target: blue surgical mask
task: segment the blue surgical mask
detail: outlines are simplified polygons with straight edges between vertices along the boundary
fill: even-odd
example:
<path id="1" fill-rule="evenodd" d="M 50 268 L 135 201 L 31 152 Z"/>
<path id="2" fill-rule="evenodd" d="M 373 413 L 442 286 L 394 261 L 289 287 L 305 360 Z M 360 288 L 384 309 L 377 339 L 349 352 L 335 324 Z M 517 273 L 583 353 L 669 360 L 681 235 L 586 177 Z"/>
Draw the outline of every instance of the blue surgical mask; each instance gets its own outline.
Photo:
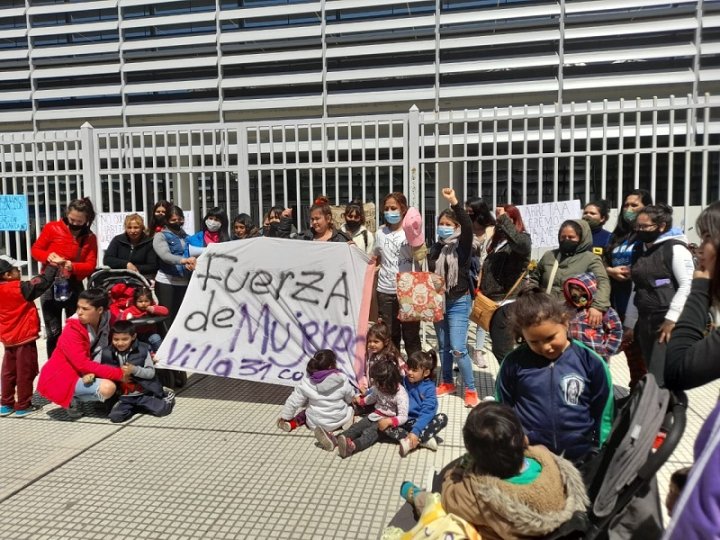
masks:
<path id="1" fill-rule="evenodd" d="M 443 225 L 439 225 L 437 228 L 437 234 L 440 239 L 446 239 L 450 237 L 455 231 L 455 227 L 451 226 Z"/>
<path id="2" fill-rule="evenodd" d="M 385 213 L 384 211 L 384 218 L 387 223 L 392 224 L 396 224 L 400 222 L 401 220 L 401 215 L 399 211 L 389 211 L 391 212 L 386 211 Z"/>

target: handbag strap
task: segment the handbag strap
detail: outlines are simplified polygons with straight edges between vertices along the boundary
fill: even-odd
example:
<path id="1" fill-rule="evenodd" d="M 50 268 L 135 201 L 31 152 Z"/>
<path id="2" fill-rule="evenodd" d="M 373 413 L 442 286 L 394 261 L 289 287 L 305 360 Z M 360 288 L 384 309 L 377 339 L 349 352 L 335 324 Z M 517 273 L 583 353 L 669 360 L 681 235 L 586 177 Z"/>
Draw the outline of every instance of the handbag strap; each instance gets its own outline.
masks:
<path id="1" fill-rule="evenodd" d="M 533 266 L 533 262 L 531 261 L 519 277 L 505 296 L 501 302 L 503 302 L 508 299 L 517 288 L 528 273 Z"/>
<path id="2" fill-rule="evenodd" d="M 559 261 L 558 261 L 557 257 L 556 257 L 552 268 L 548 284 L 546 290 L 546 294 L 550 294 L 559 265 Z"/>

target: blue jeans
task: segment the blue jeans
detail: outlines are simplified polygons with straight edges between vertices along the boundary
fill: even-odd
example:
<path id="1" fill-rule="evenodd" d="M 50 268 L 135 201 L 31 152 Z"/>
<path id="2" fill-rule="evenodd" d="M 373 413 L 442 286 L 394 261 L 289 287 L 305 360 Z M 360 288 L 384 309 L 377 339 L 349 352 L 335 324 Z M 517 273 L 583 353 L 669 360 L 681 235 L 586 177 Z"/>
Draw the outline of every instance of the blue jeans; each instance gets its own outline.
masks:
<path id="1" fill-rule="evenodd" d="M 486 339 L 486 332 L 480 325 L 476 325 L 475 342 L 475 350 L 482 350 L 484 347 Z"/>
<path id="2" fill-rule="evenodd" d="M 81 402 L 89 402 L 98 401 L 102 402 L 105 400 L 99 392 L 100 379 L 96 378 L 93 383 L 87 385 L 83 383 L 82 378 L 79 378 L 76 384 L 73 398 L 74 398 Z"/>
<path id="3" fill-rule="evenodd" d="M 441 359 L 443 383 L 453 383 L 453 360 L 457 361 L 466 390 L 475 390 L 475 383 L 470 359 L 467 349 L 467 337 L 469 325 L 469 316 L 472 306 L 471 296 L 467 294 L 454 300 L 450 300 L 446 298 L 445 317 L 442 321 L 435 323 L 439 354 Z"/>

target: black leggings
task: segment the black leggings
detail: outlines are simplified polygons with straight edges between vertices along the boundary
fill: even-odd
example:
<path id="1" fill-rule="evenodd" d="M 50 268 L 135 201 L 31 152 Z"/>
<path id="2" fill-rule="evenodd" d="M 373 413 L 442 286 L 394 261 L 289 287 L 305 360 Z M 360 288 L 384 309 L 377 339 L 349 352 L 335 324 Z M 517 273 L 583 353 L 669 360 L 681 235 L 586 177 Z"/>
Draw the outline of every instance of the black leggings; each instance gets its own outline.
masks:
<path id="1" fill-rule="evenodd" d="M 70 280 L 70 295 L 69 299 L 63 302 L 59 302 L 54 299 L 54 287 L 51 287 L 42 294 L 40 303 L 45 327 L 47 342 L 47 352 L 48 358 L 52 355 L 62 330 L 62 315 L 64 311 L 66 318 L 70 317 L 75 314 L 77 307 L 78 297 L 83 288 L 82 282 L 74 280 Z"/>
<path id="2" fill-rule="evenodd" d="M 180 308 L 185 294 L 187 290 L 187 285 L 180 286 L 161 283 L 155 283 L 155 291 L 159 305 L 166 307 L 169 311 L 168 317 L 165 322 L 166 329 L 170 328 Z M 164 369 L 157 369 L 158 377 L 163 385 L 175 388 L 184 386 L 187 381 L 187 373 L 183 371 Z"/>

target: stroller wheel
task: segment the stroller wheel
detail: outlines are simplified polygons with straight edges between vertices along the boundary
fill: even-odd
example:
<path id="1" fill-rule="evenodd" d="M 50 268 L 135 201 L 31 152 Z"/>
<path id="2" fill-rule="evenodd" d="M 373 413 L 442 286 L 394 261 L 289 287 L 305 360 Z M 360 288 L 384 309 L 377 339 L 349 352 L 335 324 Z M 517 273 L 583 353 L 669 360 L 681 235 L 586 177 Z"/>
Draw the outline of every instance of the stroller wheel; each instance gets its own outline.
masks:
<path id="1" fill-rule="evenodd" d="M 182 371 L 175 371 L 175 386 L 178 388 L 184 387 L 187 383 L 187 381 L 188 377 L 186 372 Z"/>

